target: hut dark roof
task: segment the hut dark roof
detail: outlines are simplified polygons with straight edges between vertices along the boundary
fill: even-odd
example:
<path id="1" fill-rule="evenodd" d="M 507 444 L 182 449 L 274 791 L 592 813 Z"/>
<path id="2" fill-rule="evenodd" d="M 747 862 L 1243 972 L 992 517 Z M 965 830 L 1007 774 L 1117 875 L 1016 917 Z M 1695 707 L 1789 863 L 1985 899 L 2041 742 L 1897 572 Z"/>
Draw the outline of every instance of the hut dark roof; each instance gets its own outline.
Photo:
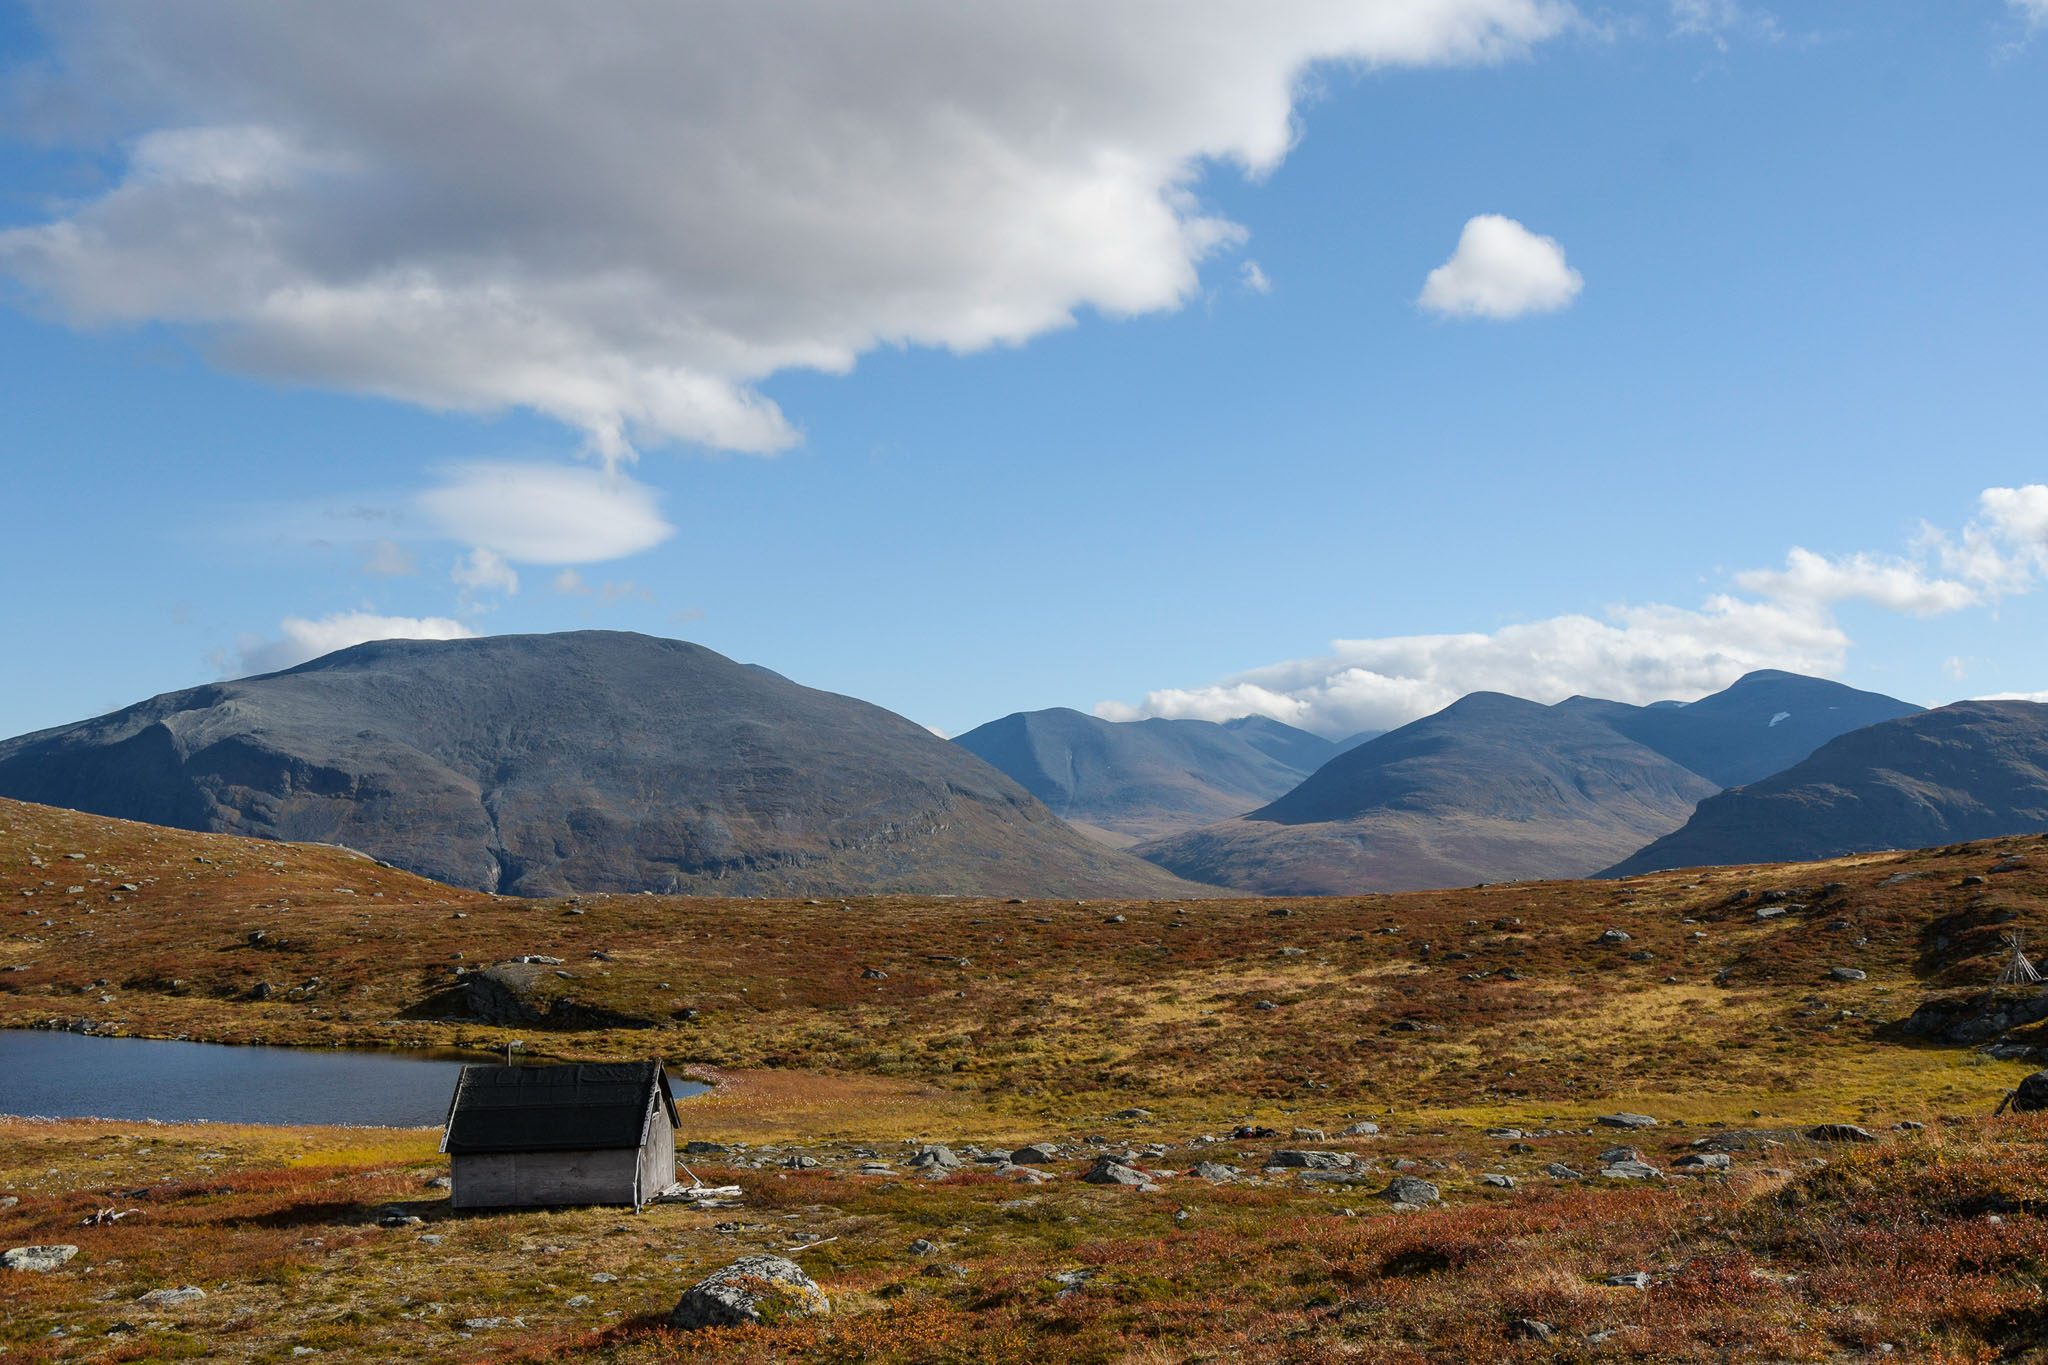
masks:
<path id="1" fill-rule="evenodd" d="M 653 1098 L 658 1094 L 673 1125 L 679 1121 L 662 1062 L 645 1062 L 536 1066 L 466 1065 L 457 1084 L 440 1150 L 451 1153 L 470 1153 L 637 1148 L 642 1142 Z"/>

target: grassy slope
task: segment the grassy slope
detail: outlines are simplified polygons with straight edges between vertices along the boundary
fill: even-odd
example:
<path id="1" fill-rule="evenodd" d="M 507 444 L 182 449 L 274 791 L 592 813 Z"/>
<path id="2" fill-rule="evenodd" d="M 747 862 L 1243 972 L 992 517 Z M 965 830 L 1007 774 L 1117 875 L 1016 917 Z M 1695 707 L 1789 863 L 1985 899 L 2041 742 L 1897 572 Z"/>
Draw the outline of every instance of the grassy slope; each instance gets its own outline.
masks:
<path id="1" fill-rule="evenodd" d="M 2048 851 L 2037 838 L 1820 865 L 1318 901 L 1015 904 L 882 898 L 820 904 L 627 897 L 524 903 L 453 892 L 340 853 L 180 834 L 29 806 L 0 809 L 0 895 L 5 895 L 0 1024 L 89 1018 L 105 1029 L 233 1040 L 441 1045 L 518 1038 L 561 1056 L 649 1055 L 723 1069 L 715 1098 L 690 1102 L 686 1135 L 812 1151 L 827 1172 L 701 1169 L 747 1185 L 744 1211 L 570 1211 L 464 1218 L 409 1231 L 365 1225 L 380 1203 L 429 1197 L 433 1134 L 13 1123 L 0 1131 L 0 1244 L 65 1240 L 86 1248 L 65 1273 L 0 1278 L 7 1359 L 131 1359 L 203 1349 L 241 1359 L 285 1359 L 293 1345 L 433 1359 L 543 1358 L 574 1347 L 601 1359 L 1066 1360 L 1552 1358 L 1560 1346 L 1513 1343 L 1506 1324 L 1528 1314 L 1576 1332 L 1629 1328 L 1596 1348 L 1573 1338 L 1564 1358 L 1844 1358 L 1888 1340 L 1924 1359 L 1996 1358 L 2042 1336 L 2048 1226 L 2033 1196 L 2048 1175 L 2042 1123 L 1974 1119 L 2028 1067 L 1902 1042 L 1888 1027 L 1931 992 L 1989 979 L 2001 914 L 2042 935 Z M 1168 1143 L 1173 1167 L 1218 1150 L 1185 1145 L 1240 1119 L 1334 1127 L 1355 1114 L 1387 1131 L 1347 1145 L 1383 1168 L 1401 1157 L 1446 1189 L 1446 1209 L 1392 1216 L 1363 1189 L 1177 1183 L 1151 1197 L 1061 1181 L 1030 1189 L 971 1174 L 937 1186 L 854 1175 L 850 1144 L 1076 1136 Z M 1853 1152 L 1792 1145 L 1737 1154 L 1734 1176 L 1651 1188 L 1550 1181 L 1541 1165 L 1561 1158 L 1583 1170 L 1608 1139 L 1585 1130 L 1592 1115 L 1623 1106 L 1668 1120 L 1640 1144 L 1661 1164 L 1710 1124 L 1931 1121 L 1928 1133 Z M 699 1272 L 800 1233 L 841 1239 L 802 1257 L 851 1315 L 708 1343 L 669 1338 L 652 1319 Z M 550 1033 L 398 1018 L 442 989 L 454 966 L 536 951 L 564 958 L 578 1002 L 661 1018 L 658 1030 Z M 189 1308 L 142 1313 L 134 1295 L 172 1283 L 203 1283 L 213 1296 Z M 1759 923 L 1741 888 L 1795 890 L 1810 909 Z M 1480 1130 L 1503 1122 L 1568 1130 L 1515 1153 Z M 920 1235 L 967 1276 L 929 1276 L 903 1248 Z M 1632 1268 L 1660 1277 L 1649 1293 L 1606 1289 L 1598 1277 Z M 466 1316 L 524 1316 L 528 1327 L 458 1333 Z M 106 1205 L 145 1209 L 110 1229 L 76 1224 Z M 1075 1296 L 1048 1276 L 1087 1266 L 1098 1278 Z M 2029 852 L 2036 866 L 1988 874 L 2005 851 Z M 1511 1194 L 1478 1183 L 1488 1169 L 1523 1180 Z M 1135 1103 L 1157 1117 L 1118 1125 L 1107 1115 Z M 1867 970 L 1863 983 L 1828 982 L 1835 964 Z M 1633 936 L 1618 947 L 1592 943 L 1610 925 Z M 1271 1144 L 1229 1145 L 1254 1165 Z"/>

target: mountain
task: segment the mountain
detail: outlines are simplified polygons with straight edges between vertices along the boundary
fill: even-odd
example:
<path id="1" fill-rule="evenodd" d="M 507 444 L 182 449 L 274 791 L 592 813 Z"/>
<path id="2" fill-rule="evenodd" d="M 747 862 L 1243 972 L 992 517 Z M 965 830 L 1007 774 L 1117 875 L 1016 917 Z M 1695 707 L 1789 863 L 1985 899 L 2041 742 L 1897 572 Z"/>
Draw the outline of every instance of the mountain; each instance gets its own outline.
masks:
<path id="1" fill-rule="evenodd" d="M 1551 707 L 1496 693 L 1475 693 L 1437 713 L 1340 754 L 1283 797 L 1245 816 L 1136 846 L 1135 852 L 1182 875 L 1261 894 L 1321 894 L 1411 890 L 1509 879 L 1577 876 L 1680 825 L 1716 784 L 1574 707 Z"/>
<path id="2" fill-rule="evenodd" d="M 1285 793 L 1338 750 L 1329 740 L 1260 716 L 1222 722 L 1157 719 L 1114 723 L 1064 707 L 1009 715 L 960 736 L 953 741 L 1012 778 L 1062 818 L 1118 847 L 1236 815 Z"/>
<path id="3" fill-rule="evenodd" d="M 1723 788 L 1744 785 L 1787 769 L 1839 734 L 1919 712 L 1920 708 L 1884 695 L 1850 688 L 1835 682 L 1774 670 L 1748 673 L 1725 690 L 1690 704 L 1660 703 L 1642 707 L 1576 696 L 1558 706 L 1600 719 L 1620 733 L 1676 761 Z"/>
<path id="4" fill-rule="evenodd" d="M 1687 824 L 1614 865 L 1601 875 L 1626 876 L 1673 867 L 1814 859 L 1868 851 L 1912 848 L 2048 830 L 2048 705 L 2026 702 L 1964 702 L 1878 724 L 1840 736 L 1784 772 L 1704 800 Z"/>
<path id="5" fill-rule="evenodd" d="M 165 694 L 109 715 L 0 743 L 0 795 L 187 829 L 344 844 L 445 883 L 514 894 L 644 890 L 729 895 L 823 895 L 885 890 L 1043 896 L 1200 894 L 1157 868 L 1084 839 L 998 771 L 904 718 L 855 699 L 811 689 L 688 643 L 613 631 L 445 641 L 387 641 L 356 646 L 280 673 Z"/>

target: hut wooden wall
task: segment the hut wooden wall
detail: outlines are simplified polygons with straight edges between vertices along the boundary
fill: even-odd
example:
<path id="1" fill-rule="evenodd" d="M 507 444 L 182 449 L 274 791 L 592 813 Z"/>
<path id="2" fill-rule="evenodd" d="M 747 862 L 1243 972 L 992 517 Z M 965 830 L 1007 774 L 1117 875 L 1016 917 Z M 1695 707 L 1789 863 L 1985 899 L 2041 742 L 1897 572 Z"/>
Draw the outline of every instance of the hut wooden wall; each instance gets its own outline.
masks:
<path id="1" fill-rule="evenodd" d="M 632 1148 L 598 1150 L 452 1154 L 451 1159 L 451 1204 L 457 1208 L 594 1204 L 636 1204 L 635 1184 L 642 1153 Z"/>
<path id="2" fill-rule="evenodd" d="M 641 1200 L 647 1200 L 676 1180 L 675 1145 L 674 1129 L 669 1119 L 666 1105 L 657 1097 L 653 1105 L 647 1136 L 640 1149 L 638 1174 Z"/>

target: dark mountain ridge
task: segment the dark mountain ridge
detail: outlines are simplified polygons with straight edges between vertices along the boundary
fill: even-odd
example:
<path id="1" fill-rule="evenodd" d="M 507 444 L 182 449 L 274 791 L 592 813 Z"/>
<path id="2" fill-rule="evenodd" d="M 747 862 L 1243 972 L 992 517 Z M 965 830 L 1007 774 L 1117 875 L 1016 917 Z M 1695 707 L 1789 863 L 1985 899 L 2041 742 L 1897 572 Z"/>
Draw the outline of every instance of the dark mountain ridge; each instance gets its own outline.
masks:
<path id="1" fill-rule="evenodd" d="M 1764 669 L 1697 703 L 1640 706 L 1577 696 L 1550 707 L 1496 693 L 1477 693 L 1332 759 L 1294 790 L 1246 816 L 1141 844 L 1134 851 L 1173 870 L 1240 890 L 1273 894 L 1336 894 L 1367 890 L 1398 891 L 1512 879 L 1586 876 L 1603 865 L 1603 849 L 1633 851 L 1686 823 L 1696 805 L 1730 779 L 1802 757 L 1836 733 L 1915 712 L 1909 704 L 1818 679 Z"/>
<path id="2" fill-rule="evenodd" d="M 194 830 L 345 844 L 450 884 L 525 895 L 638 890 L 716 894 L 843 894 L 879 890 L 1069 896 L 1199 893 L 1158 869 L 1082 838 L 1000 772 L 904 718 L 855 699 L 807 688 L 692 644 L 626 633 L 591 631 L 450 641 L 384 641 L 353 647 L 283 672 L 166 694 L 102 717 L 0 743 L 0 795 Z"/>
<path id="3" fill-rule="evenodd" d="M 2048 704 L 1972 700 L 1885 722 L 1839 736 L 1784 772 L 1704 800 L 1685 825 L 1609 868 L 1601 876 L 1625 876 L 1662 869 L 1713 864 L 1807 860 L 2040 832 L 2048 828 Z"/>

